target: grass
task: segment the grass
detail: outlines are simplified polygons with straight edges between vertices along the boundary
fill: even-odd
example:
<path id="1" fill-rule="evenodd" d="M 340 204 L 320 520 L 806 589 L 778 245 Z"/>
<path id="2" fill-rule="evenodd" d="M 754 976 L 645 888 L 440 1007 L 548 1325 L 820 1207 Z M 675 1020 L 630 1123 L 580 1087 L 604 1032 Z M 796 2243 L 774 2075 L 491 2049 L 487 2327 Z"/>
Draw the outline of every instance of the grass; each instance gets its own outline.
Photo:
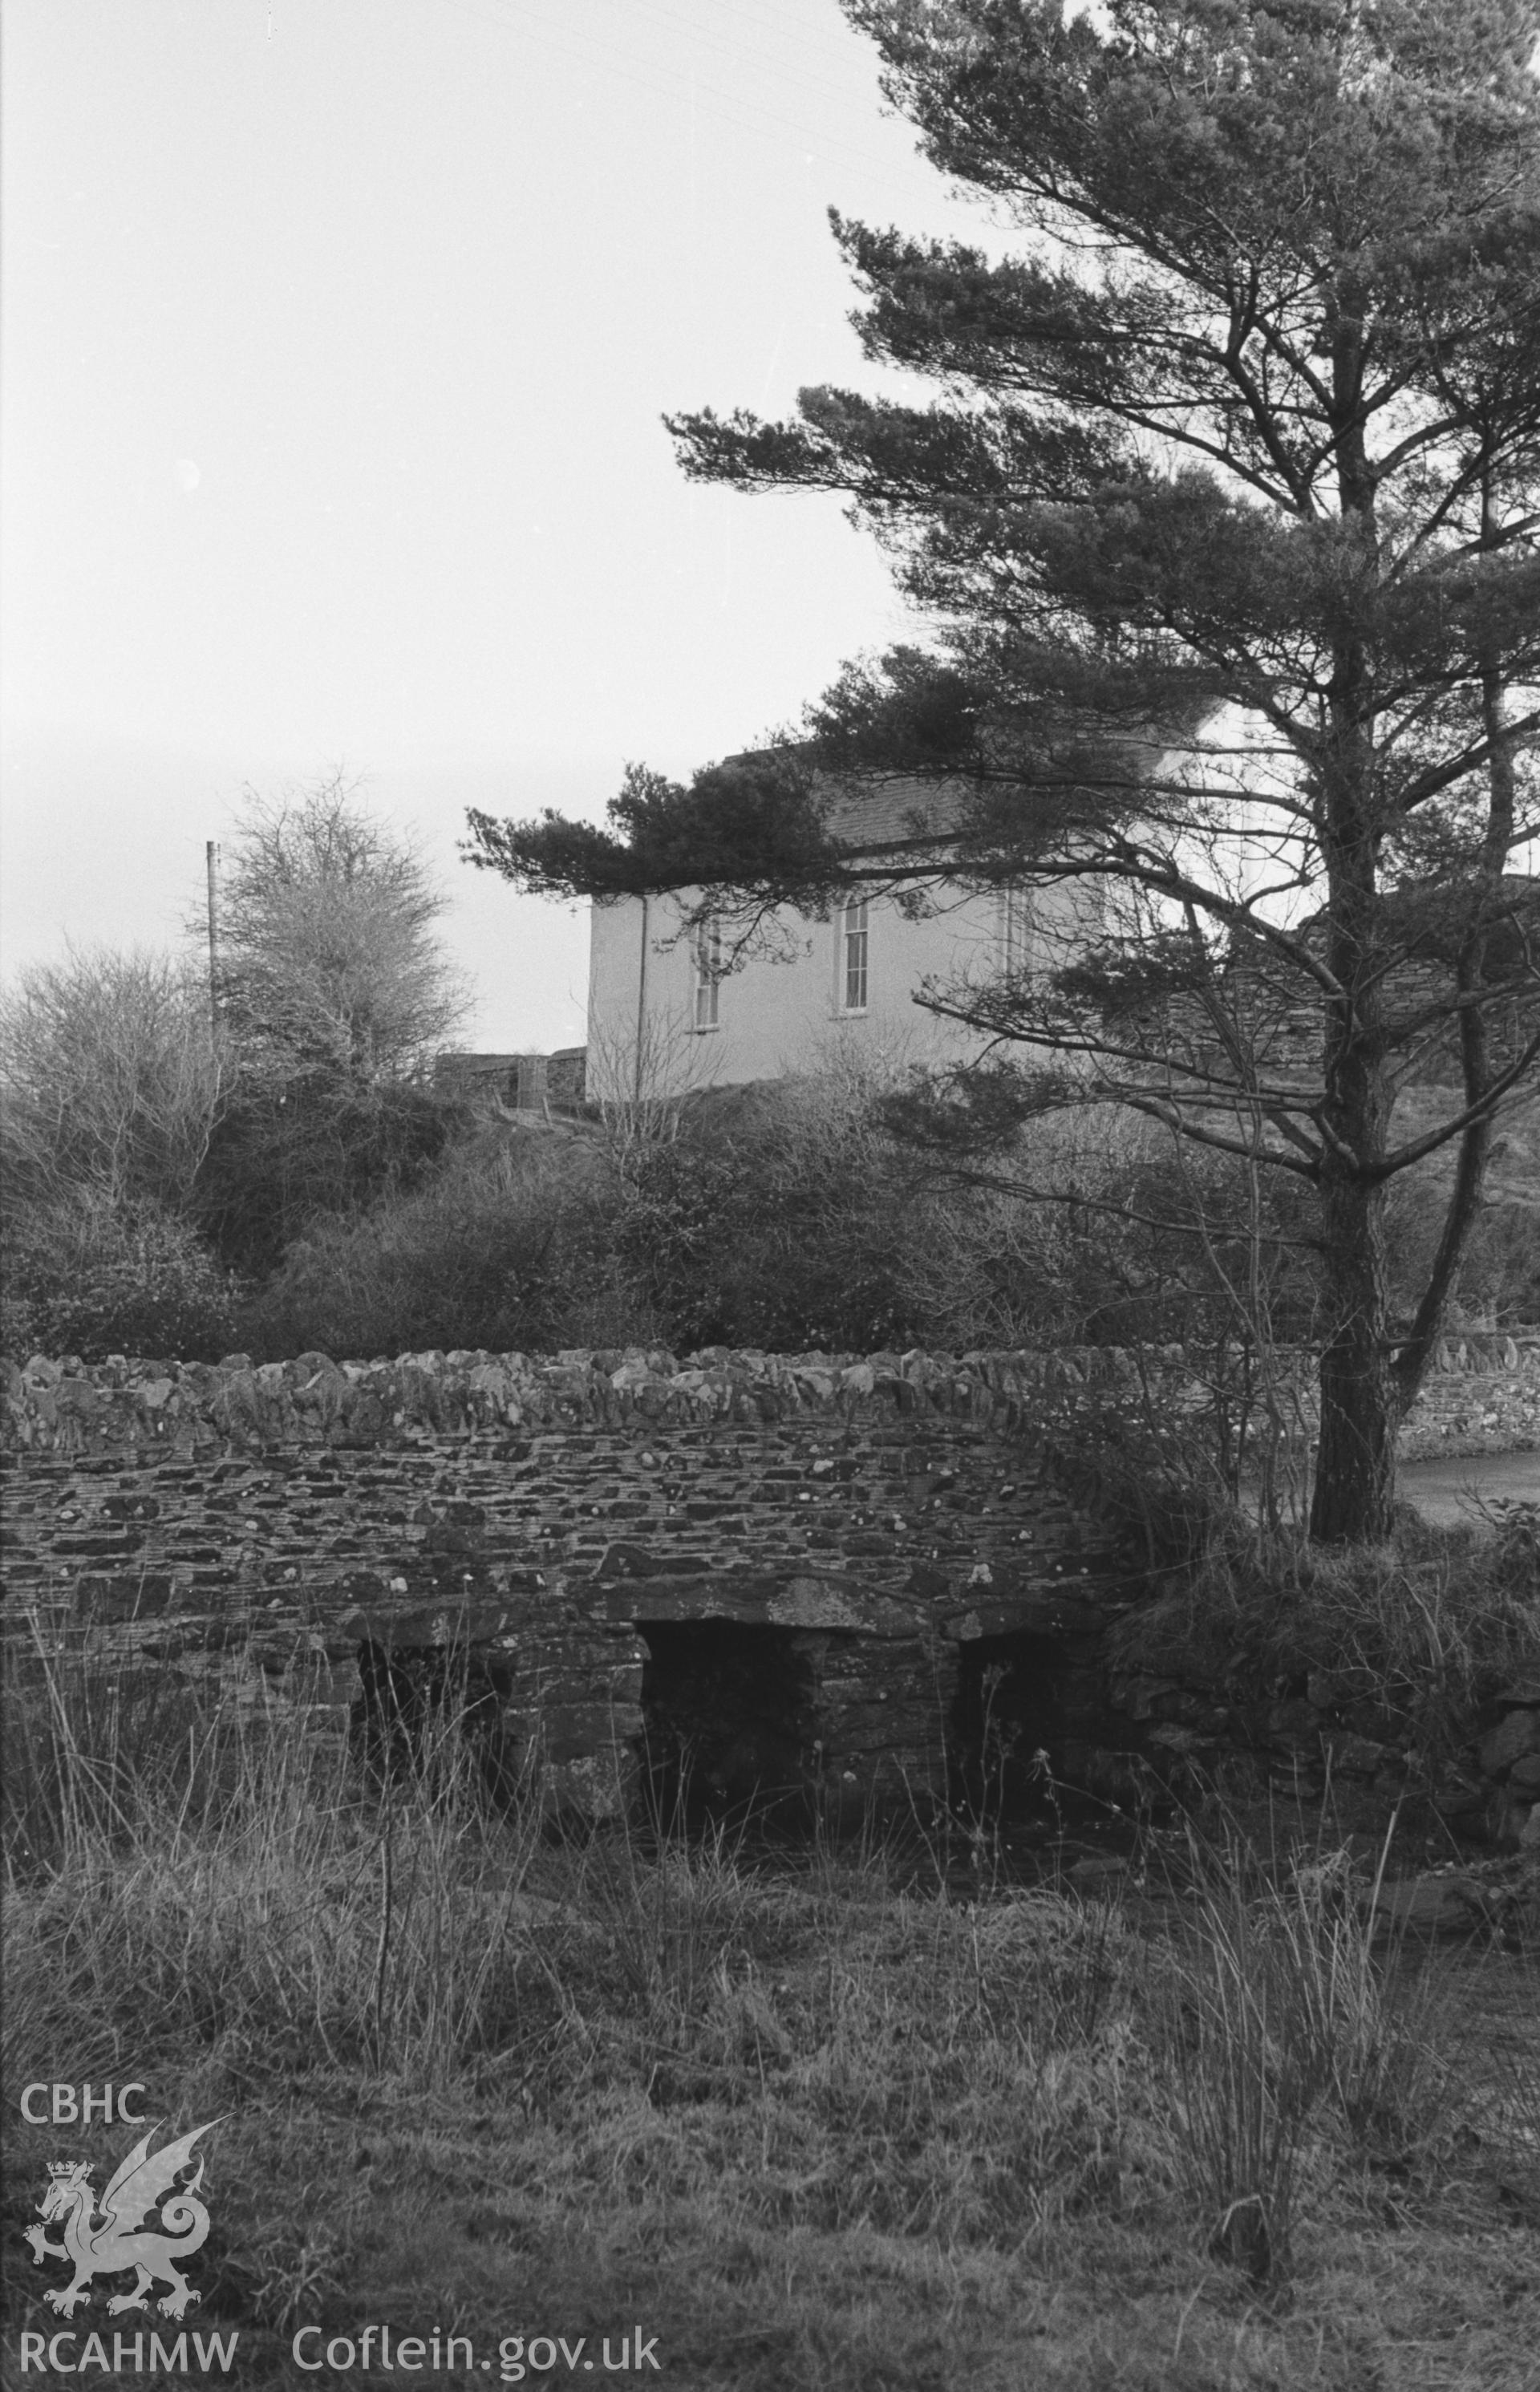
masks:
<path id="1" fill-rule="evenodd" d="M 239 2330 L 242 2386 L 292 2385 L 295 2329 L 471 2336 L 479 2356 L 540 2336 L 654 2336 L 662 2383 L 746 2392 L 1040 2386 L 1078 2392 L 1391 2386 L 1532 2392 L 1540 2285 L 1533 2227 L 1540 2218 L 1540 2009 L 1532 1965 L 1507 1952 L 1461 1955 L 1456 2010 L 1443 1996 L 1448 1968 L 1376 1953 L 1344 1854 L 1274 1868 L 1245 1849 L 1195 1850 L 1168 1898 L 1121 1908 L 1042 1886 L 962 1904 L 878 1846 L 757 1866 L 731 1839 L 549 1838 L 532 1803 L 489 1814 L 447 1745 L 420 1782 L 370 1787 L 341 1749 L 268 1735 L 265 1721 L 40 1670 L 7 1691 L 13 1788 L 6 1823 L 5 2260 L 10 2331 L 58 2329 L 20 2236 L 54 2158 L 90 2152 L 101 2185 L 129 2132 L 16 2125 L 20 2085 L 139 2077 L 171 2128 L 219 2118 L 206 2183 L 214 2230 L 190 2269 L 204 2296 L 188 2324 Z M 1462 2033 L 1483 2001 L 1502 2028 Z M 356 2366 L 351 2384 L 400 2381 Z"/>
<path id="2" fill-rule="evenodd" d="M 1332 2147 L 1400 2164 L 1412 2156 L 1443 2106 L 1451 2072 L 1439 2052 L 1449 2038 L 1429 1979 L 1393 1997 L 1368 1927 L 1381 1871 L 1365 1892 L 1355 1882 L 1347 1849 L 1286 1863 L 1282 1871 L 1263 1871 L 1254 1852 L 1234 1839 L 1220 1852 L 1205 1851 L 1194 1839 L 1188 1877 L 1196 1908 L 1175 1943 L 1175 1963 L 1168 1974 L 1167 2048 L 1175 2060 L 1174 2140 L 1183 2185 L 1197 2216 L 1212 2218 L 1208 2250 L 1241 2268 L 1262 2288 L 1288 2283 L 1293 2272 L 1293 2234 L 1299 2200 Z"/>

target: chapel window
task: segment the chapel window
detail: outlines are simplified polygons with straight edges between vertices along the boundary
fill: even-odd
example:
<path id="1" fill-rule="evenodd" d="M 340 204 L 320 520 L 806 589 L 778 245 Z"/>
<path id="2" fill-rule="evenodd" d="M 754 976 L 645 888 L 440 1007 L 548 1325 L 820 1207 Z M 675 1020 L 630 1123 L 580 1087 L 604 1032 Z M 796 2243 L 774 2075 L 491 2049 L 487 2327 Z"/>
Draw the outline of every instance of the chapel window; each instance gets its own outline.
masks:
<path id="1" fill-rule="evenodd" d="M 847 904 L 842 915 L 842 1009 L 848 1013 L 866 1012 L 868 1006 L 869 974 L 869 902 L 863 899 Z"/>
<path id="2" fill-rule="evenodd" d="M 692 943 L 693 968 L 693 1029 L 698 1033 L 713 1031 L 719 1027 L 719 990 L 723 966 L 720 922 L 713 916 L 695 927 Z"/>

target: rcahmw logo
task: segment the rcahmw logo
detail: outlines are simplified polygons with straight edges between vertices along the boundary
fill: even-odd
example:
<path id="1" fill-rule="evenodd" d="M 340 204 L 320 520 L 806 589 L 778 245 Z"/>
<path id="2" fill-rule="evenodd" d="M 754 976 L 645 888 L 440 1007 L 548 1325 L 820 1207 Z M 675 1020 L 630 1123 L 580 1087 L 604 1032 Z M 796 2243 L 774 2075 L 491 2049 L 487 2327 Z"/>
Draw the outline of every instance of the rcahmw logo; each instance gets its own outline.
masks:
<path id="1" fill-rule="evenodd" d="M 164 2287 L 155 2306 L 162 2317 L 180 2320 L 201 2295 L 181 2270 L 208 2237 L 211 2216 L 201 2197 L 206 2159 L 193 2148 L 219 2121 L 205 2122 L 151 2152 L 157 2126 L 151 2125 L 116 2167 L 98 2197 L 91 2182 L 92 2162 L 66 2157 L 49 2162 L 47 2185 L 36 2212 L 43 2222 L 23 2230 L 36 2265 L 59 2259 L 71 2269 L 69 2282 L 45 2288 L 44 2301 L 66 2320 L 91 2303 L 94 2278 L 133 2276 L 133 2283 L 107 2299 L 108 2316 L 149 2309 L 151 2289 Z M 144 2335 L 112 2334 L 113 2357 L 108 2358 L 105 2336 L 70 2332 L 20 2336 L 20 2367 L 75 2373 L 97 2365 L 106 2372 L 145 2368 Z M 136 2082 L 114 2090 L 37 2083 L 25 2088 L 20 2108 L 32 2124 L 142 2119 L 129 2100 L 147 2089 Z M 199 2366 L 227 2368 L 234 2357 L 239 2335 L 193 2335 Z M 149 2336 L 149 2370 L 186 2370 L 188 2335 L 168 2341 Z M 58 2225 L 58 2240 L 48 2239 L 48 2226 Z"/>

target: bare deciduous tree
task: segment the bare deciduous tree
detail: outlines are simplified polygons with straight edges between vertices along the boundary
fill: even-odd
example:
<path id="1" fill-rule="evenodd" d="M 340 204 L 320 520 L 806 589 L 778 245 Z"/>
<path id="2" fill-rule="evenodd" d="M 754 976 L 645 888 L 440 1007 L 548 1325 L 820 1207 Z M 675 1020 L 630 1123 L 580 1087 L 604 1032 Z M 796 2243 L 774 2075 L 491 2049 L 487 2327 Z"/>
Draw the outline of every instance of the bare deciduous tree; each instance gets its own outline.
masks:
<path id="1" fill-rule="evenodd" d="M 273 1081 L 320 1073 L 365 1086 L 408 1074 L 421 1066 L 464 1013 L 465 991 L 433 931 L 447 903 L 412 845 L 368 814 L 356 786 L 335 774 L 318 785 L 269 800 L 250 793 L 233 841 L 221 891 L 220 1005 L 228 1030 L 240 1050 L 243 1068 Z"/>
<path id="2" fill-rule="evenodd" d="M 80 1190 L 120 1204 L 150 1202 L 176 1212 L 185 1208 L 227 1093 L 231 1072 L 225 1041 L 211 1035 L 206 993 L 198 978 L 169 956 L 99 948 L 70 950 L 64 963 L 29 968 L 0 998 L 0 1079 L 4 1092 L 4 1152 L 12 1202 L 42 1203 Z"/>

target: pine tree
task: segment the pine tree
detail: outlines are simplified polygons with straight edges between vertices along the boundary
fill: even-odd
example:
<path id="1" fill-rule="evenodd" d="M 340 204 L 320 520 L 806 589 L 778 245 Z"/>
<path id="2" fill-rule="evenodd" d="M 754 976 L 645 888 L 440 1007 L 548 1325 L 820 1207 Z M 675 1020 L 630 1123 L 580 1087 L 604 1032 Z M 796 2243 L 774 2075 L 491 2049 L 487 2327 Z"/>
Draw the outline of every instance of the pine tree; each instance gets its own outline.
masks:
<path id="1" fill-rule="evenodd" d="M 835 233 L 864 300 L 856 320 L 869 358 L 936 379 L 929 407 L 818 388 L 784 424 L 705 412 L 671 423 L 688 474 L 745 490 L 837 489 L 885 546 L 933 642 L 849 668 L 810 716 L 810 761 L 948 784 L 948 839 L 916 843 L 887 881 L 912 892 L 935 877 L 1100 891 L 1100 933 L 1087 955 L 927 1002 L 1072 1067 L 1075 1087 L 1153 1112 L 1178 1135 L 1306 1182 L 1314 1201 L 1324 1314 L 1313 1535 L 1326 1540 L 1384 1535 L 1393 1503 L 1395 1432 L 1427 1367 L 1478 1209 L 1494 1124 L 1540 1056 L 1540 904 L 1515 864 L 1534 826 L 1540 664 L 1540 8 L 1522 0 L 1119 0 L 1069 18 L 1050 0 L 843 0 L 883 56 L 886 91 L 934 162 L 1022 237 L 1006 256 L 835 218 Z M 702 775 L 604 833 L 472 819 L 473 856 L 532 887 L 657 887 L 685 835 L 705 905 L 827 904 L 860 872 L 786 757 L 765 768 L 797 786 L 793 812 L 778 812 L 749 768 Z M 1458 1155 L 1442 1240 L 1412 1317 L 1390 1315 L 1385 1192 L 1395 1176 L 1451 1141 Z M 1443 1050 L 1460 1086 L 1441 1121 L 1410 1138 L 1391 1131 L 1397 1089 Z"/>

